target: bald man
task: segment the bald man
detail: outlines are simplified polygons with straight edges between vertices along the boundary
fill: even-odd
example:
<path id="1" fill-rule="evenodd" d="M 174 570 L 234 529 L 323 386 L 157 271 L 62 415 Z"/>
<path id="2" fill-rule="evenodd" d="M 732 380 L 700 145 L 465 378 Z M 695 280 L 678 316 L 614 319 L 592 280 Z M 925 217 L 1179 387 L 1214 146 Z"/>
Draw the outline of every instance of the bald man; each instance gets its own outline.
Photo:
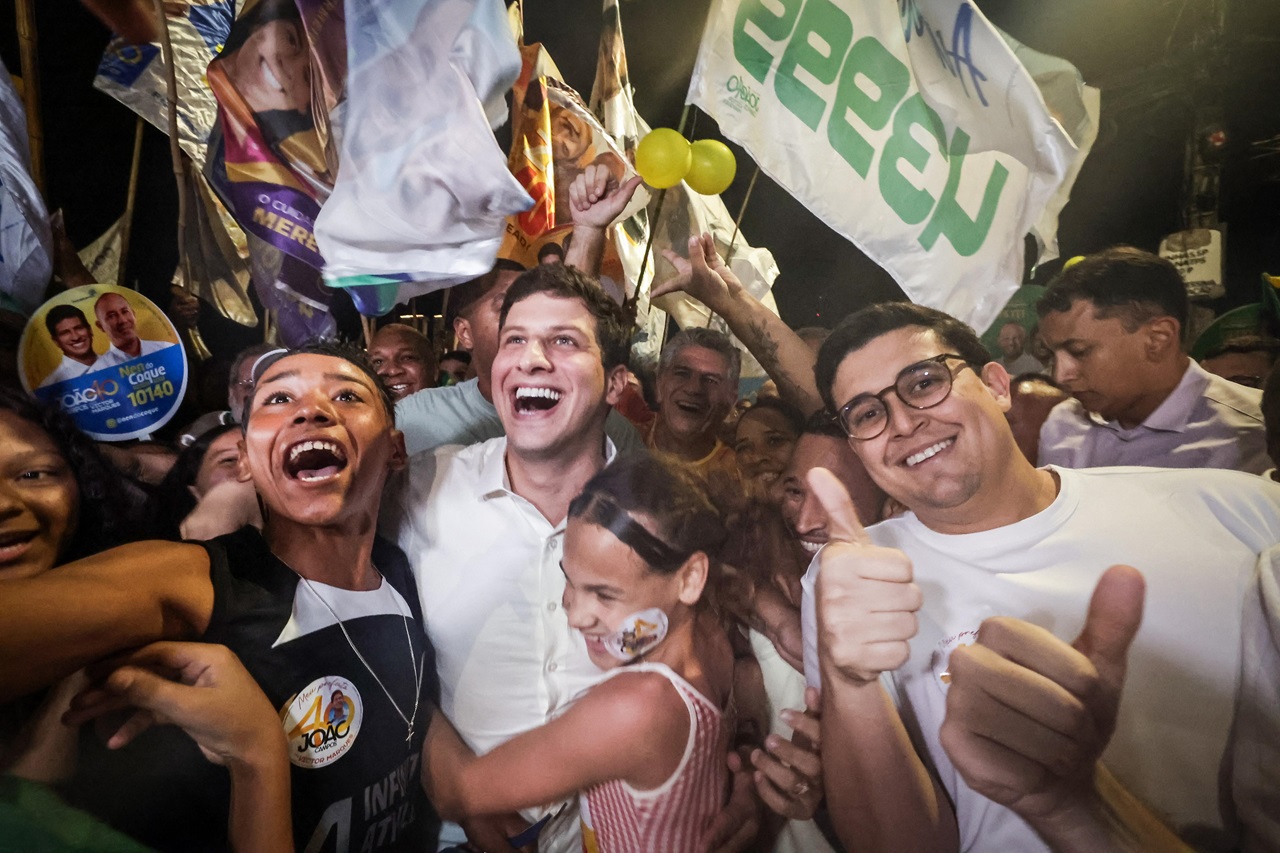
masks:
<path id="1" fill-rule="evenodd" d="M 429 340 L 418 331 L 405 324 L 394 323 L 383 326 L 374 334 L 368 349 L 369 360 L 392 399 L 397 401 L 424 388 L 432 387 L 435 376 L 434 359 Z"/>
<path id="2" fill-rule="evenodd" d="M 166 341 L 144 340 L 138 337 L 136 329 L 136 318 L 132 307 L 124 296 L 110 291 L 100 297 L 94 304 L 95 325 L 108 336 L 111 345 L 96 364 L 95 369 L 114 367 L 144 355 L 149 355 L 174 345 Z"/>

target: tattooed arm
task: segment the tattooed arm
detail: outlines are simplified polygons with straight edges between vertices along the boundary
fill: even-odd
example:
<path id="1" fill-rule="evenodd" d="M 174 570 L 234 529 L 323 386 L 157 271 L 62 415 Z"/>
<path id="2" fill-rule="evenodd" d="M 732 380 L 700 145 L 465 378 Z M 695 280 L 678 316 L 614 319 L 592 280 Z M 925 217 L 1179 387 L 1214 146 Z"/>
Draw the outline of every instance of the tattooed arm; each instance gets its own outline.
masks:
<path id="1" fill-rule="evenodd" d="M 710 234 L 689 239 L 689 260 L 664 249 L 664 254 L 677 270 L 677 276 L 653 287 L 653 297 L 681 291 L 700 301 L 726 321 L 731 331 L 746 347 L 777 385 L 781 396 L 809 415 L 824 406 L 814 380 L 815 354 L 804 341 L 777 316 L 749 293 L 717 253 Z"/>

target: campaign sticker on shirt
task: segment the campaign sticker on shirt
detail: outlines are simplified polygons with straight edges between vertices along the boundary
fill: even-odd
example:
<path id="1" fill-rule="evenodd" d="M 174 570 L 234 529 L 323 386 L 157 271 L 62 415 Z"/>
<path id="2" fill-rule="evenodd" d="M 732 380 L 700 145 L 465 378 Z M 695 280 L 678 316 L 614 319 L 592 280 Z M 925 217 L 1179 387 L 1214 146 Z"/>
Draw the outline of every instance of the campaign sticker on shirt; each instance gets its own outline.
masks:
<path id="1" fill-rule="evenodd" d="M 83 431 L 98 441 L 116 441 L 147 437 L 170 420 L 183 400 L 187 382 L 187 360 L 174 325 L 155 304 L 140 293 L 114 285 L 93 284 L 66 291 L 42 305 L 28 322 L 19 345 L 19 375 L 26 391 L 41 401 L 55 404 L 72 417 Z"/>
<path id="2" fill-rule="evenodd" d="M 972 629 L 949 636 L 938 642 L 933 653 L 931 664 L 931 668 L 944 693 L 948 689 L 951 682 L 949 667 L 951 654 L 957 647 L 973 645 L 977 640 L 978 630 Z"/>
<path id="3" fill-rule="evenodd" d="M 358 691 L 350 681 L 338 676 L 328 676 L 315 680 L 292 698 L 281 711 L 282 722 L 288 742 L 289 760 L 297 767 L 310 769 L 324 766 L 340 759 L 354 744 L 363 721 L 363 704 Z"/>

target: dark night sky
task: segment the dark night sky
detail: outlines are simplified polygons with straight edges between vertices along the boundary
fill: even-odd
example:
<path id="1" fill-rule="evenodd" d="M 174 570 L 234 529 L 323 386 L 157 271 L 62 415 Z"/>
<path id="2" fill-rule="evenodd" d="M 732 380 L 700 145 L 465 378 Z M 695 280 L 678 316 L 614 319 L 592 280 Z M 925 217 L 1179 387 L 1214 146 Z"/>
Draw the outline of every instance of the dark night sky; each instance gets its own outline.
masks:
<path id="1" fill-rule="evenodd" d="M 980 5 L 991 20 L 1030 47 L 1072 61 L 1090 83 L 1102 89 L 1102 130 L 1061 219 L 1060 237 L 1064 258 L 1123 242 L 1154 250 L 1161 236 L 1181 227 L 1184 146 L 1193 121 L 1191 42 L 1204 30 L 1202 16 L 1213 0 L 987 0 Z M 1274 58 L 1280 45 L 1280 4 L 1269 0 L 1215 0 L 1229 3 L 1226 46 L 1206 97 L 1222 102 L 1228 135 L 1221 200 L 1222 219 L 1227 225 L 1228 295 L 1213 308 L 1255 301 L 1259 271 L 1280 272 L 1280 156 L 1251 157 L 1250 143 L 1280 135 L 1280 66 Z M 73 0 L 38 0 L 49 208 L 64 207 L 72 240 L 83 245 L 101 232 L 123 209 L 134 122 L 131 112 L 90 86 L 107 32 Z M 744 219 L 743 232 L 753 244 L 770 247 L 782 271 L 774 290 L 783 317 L 793 325 L 829 324 L 865 302 L 901 296 L 889 276 L 762 175 Z M 700 36 L 707 0 L 622 0 L 622 16 L 637 107 L 652 126 L 676 126 Z M 135 228 L 134 269 L 146 292 L 163 292 L 177 257 L 172 245 L 176 205 L 165 137 L 148 129 Z M 526 0 L 526 39 L 545 42 L 570 84 L 587 95 L 594 72 L 599 15 L 599 0 Z M 739 177 L 724 196 L 730 210 L 737 211 L 750 174 L 749 162 L 739 149 Z M 0 55 L 13 73 L 18 69 L 15 33 L 7 26 L 0 33 Z M 715 136 L 714 121 L 700 114 L 693 129 L 697 137 Z M 13 0 L 0 0 L 0 16 L 13 21 Z M 1056 261 L 1037 272 L 1039 282 L 1057 270 Z"/>

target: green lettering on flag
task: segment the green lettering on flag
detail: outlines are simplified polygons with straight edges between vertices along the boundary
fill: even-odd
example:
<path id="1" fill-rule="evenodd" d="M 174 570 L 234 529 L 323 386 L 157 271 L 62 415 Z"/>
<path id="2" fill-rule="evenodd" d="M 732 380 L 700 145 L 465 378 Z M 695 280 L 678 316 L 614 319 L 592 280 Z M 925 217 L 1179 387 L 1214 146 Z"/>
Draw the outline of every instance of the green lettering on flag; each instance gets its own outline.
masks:
<path id="1" fill-rule="evenodd" d="M 847 112 L 851 111 L 872 130 L 877 131 L 885 127 L 895 108 L 910 86 L 910 73 L 904 64 L 894 56 L 875 38 L 865 37 L 854 44 L 843 66 L 827 130 L 829 142 L 834 150 L 863 178 L 867 177 L 876 150 L 849 121 Z M 875 99 L 857 84 L 858 75 L 865 76 L 879 91 Z"/>
<path id="2" fill-rule="evenodd" d="M 829 0 L 809 0 L 802 12 L 795 32 L 792 36 L 778 66 L 774 87 L 780 101 L 810 128 L 817 130 L 826 108 L 825 100 L 794 75 L 797 67 L 805 69 L 821 84 L 830 84 L 835 81 L 853 36 L 852 22 L 848 15 Z"/>
<path id="3" fill-rule="evenodd" d="M 899 171 L 898 161 L 906 162 L 919 173 L 923 172 L 932 155 L 910 132 L 912 126 L 922 127 L 935 138 L 940 152 L 946 152 L 946 134 L 940 118 L 934 110 L 926 104 L 921 94 L 916 93 L 900 106 L 893 120 L 893 133 L 884 146 L 879 167 L 879 184 L 881 193 L 886 202 L 906 224 L 913 225 L 923 222 L 933 208 L 935 199 L 926 189 L 916 187 Z"/>
<path id="4" fill-rule="evenodd" d="M 995 163 L 989 176 L 980 209 L 976 218 L 971 219 L 956 201 L 956 194 L 970 138 L 965 132 L 957 128 L 950 144 L 950 169 L 947 183 L 931 219 L 919 238 L 920 245 L 930 251 L 940 234 L 946 236 L 958 254 L 966 257 L 971 256 L 980 249 L 990 230 L 1001 193 L 1009 174 L 1008 169 L 1000 162 Z"/>
<path id="5" fill-rule="evenodd" d="M 746 0 L 739 6 L 735 18 L 733 36 L 734 57 L 745 70 L 761 83 L 765 82 L 775 57 L 746 30 L 746 23 L 751 22 L 768 38 L 774 41 L 783 41 L 791 33 L 804 0 L 774 0 L 782 6 L 782 14 L 775 14 L 760 0 Z"/>

